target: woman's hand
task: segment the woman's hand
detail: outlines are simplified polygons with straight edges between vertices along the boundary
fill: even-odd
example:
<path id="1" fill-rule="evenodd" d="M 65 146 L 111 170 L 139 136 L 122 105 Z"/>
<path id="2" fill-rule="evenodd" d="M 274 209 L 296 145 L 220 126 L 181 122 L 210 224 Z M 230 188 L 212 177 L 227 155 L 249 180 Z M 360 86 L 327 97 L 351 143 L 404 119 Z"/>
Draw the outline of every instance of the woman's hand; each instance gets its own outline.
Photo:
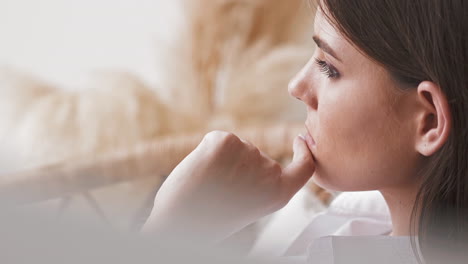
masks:
<path id="1" fill-rule="evenodd" d="M 285 206 L 293 196 L 311 177 L 315 169 L 313 157 L 303 138 L 297 137 L 294 142 L 294 157 L 292 163 L 284 169 L 275 161 L 268 157 L 251 144 L 240 139 L 231 133 L 215 131 L 207 134 L 197 148 L 178 165 L 161 187 L 155 199 L 153 210 L 144 228 L 145 231 L 167 232 L 178 235 L 192 235 L 209 243 L 218 242 L 256 220 Z"/>

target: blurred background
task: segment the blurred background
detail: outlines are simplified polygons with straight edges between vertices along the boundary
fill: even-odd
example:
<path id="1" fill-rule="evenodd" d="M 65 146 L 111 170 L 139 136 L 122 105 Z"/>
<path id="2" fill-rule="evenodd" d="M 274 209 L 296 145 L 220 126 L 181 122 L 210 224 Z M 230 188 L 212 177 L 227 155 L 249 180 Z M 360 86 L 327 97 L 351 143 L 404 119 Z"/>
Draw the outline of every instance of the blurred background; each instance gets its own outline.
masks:
<path id="1" fill-rule="evenodd" d="M 87 0 L 80 1 L 66 0 L 45 0 L 41 1 L 23 0 L 0 0 L 0 40 L 2 44 L 0 51 L 0 59 L 3 65 L 13 66 L 36 75 L 65 89 L 77 89 L 84 88 L 79 84 L 84 75 L 95 69 L 119 69 L 133 72 L 150 84 L 155 84 L 154 76 L 156 55 L 154 46 L 157 38 L 163 38 L 174 32 L 169 21 L 177 21 L 177 17 L 181 17 L 181 1 L 155 0 L 101 0 L 97 1 Z"/>
<path id="2" fill-rule="evenodd" d="M 205 132 L 215 129 L 234 131 L 243 137 L 248 138 L 277 160 L 285 163 L 291 157 L 291 139 L 304 128 L 305 108 L 287 94 L 287 84 L 313 54 L 312 34 L 313 10 L 308 1 L 298 0 L 113 0 L 0 0 L 0 194 L 4 197 L 22 195 L 21 201 L 29 206 L 46 208 L 61 218 L 91 219 L 122 230 L 138 230 L 148 214 L 157 189 L 172 169 L 199 141 Z M 310 215 L 322 210 L 330 196 L 312 184 L 289 211 L 296 212 L 296 226 L 299 231 Z M 247 234 L 251 246 L 256 241 L 272 241 L 266 236 L 260 238 L 258 228 L 254 227 Z M 282 227 L 280 222 L 271 228 Z"/>

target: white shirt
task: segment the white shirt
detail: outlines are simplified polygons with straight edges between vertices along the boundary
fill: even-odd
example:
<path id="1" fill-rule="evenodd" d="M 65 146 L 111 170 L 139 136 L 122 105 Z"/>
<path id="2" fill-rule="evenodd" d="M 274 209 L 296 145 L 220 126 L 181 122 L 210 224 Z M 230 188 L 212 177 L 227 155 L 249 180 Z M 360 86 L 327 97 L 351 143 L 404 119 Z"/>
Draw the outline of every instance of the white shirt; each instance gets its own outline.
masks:
<path id="1" fill-rule="evenodd" d="M 326 211 L 315 216 L 308 225 L 287 249 L 284 255 L 290 256 L 299 255 L 305 255 L 307 249 L 311 242 L 319 238 L 327 236 L 377 236 L 388 235 L 392 230 L 392 225 L 389 210 L 385 201 L 379 191 L 371 191 L 369 192 L 351 192 L 343 193 L 337 197 Z"/>
<path id="2" fill-rule="evenodd" d="M 260 233 L 251 251 L 251 255 L 268 256 L 291 256 L 306 255 L 307 247 L 316 239 L 327 236 L 358 236 L 381 235 L 390 233 L 392 228 L 389 211 L 387 206 L 380 192 L 375 191 L 367 192 L 348 192 L 340 194 L 331 204 L 328 208 L 325 208 L 317 198 L 307 190 L 303 189 L 291 200 L 287 206 L 270 217 Z"/>
<path id="3" fill-rule="evenodd" d="M 317 200 L 313 200 L 306 192 L 301 192 L 283 209 L 279 212 L 267 226 L 265 232 L 259 238 L 251 251 L 251 255 L 260 255 L 272 257 L 281 257 L 275 259 L 274 263 L 318 263 L 322 264 L 383 263 L 406 263 L 413 264 L 418 262 L 414 256 L 410 237 L 392 237 L 388 236 L 392 231 L 392 226 L 389 209 L 382 195 L 377 190 L 367 192 L 348 192 L 340 194 L 331 204 L 328 209 L 320 213 L 315 213 L 322 208 L 310 204 L 317 204 Z M 300 229 L 298 232 L 297 225 Z"/>
<path id="4" fill-rule="evenodd" d="M 279 228 L 283 227 L 283 231 L 277 232 L 275 240 L 273 232 L 268 235 L 261 236 L 252 250 L 252 255 L 261 254 L 272 257 L 278 257 L 274 263 L 318 263 L 322 264 L 383 263 L 404 263 L 413 264 L 417 262 L 412 249 L 409 237 L 388 237 L 392 230 L 390 214 L 386 203 L 379 191 L 370 191 L 368 192 L 349 192 L 340 194 L 332 203 L 328 209 L 309 218 L 306 224 L 303 224 L 300 232 L 290 230 L 289 235 L 293 234 L 292 238 L 287 236 L 286 227 L 292 224 L 299 224 L 318 208 L 310 208 L 311 201 L 304 192 L 300 192 L 282 212 L 272 220 L 268 227 Z M 287 212 L 294 214 L 286 216 Z"/>

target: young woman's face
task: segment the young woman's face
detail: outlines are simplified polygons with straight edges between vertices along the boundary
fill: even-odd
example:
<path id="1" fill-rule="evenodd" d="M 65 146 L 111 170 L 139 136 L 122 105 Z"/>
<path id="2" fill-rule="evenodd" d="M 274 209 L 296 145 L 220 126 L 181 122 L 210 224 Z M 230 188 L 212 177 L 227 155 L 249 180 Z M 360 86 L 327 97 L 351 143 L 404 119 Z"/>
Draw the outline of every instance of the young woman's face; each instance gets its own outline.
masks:
<path id="1" fill-rule="evenodd" d="M 414 139 L 416 126 L 411 115 L 411 105 L 407 99 L 410 92 L 403 92 L 397 83 L 384 68 L 361 53 L 334 28 L 319 11 L 316 16 L 314 39 L 318 46 L 312 59 L 291 82 L 289 88 L 290 94 L 303 102 L 307 108 L 306 127 L 309 133 L 306 137 L 311 151 L 316 161 L 316 171 L 314 175 L 316 182 L 328 189 L 347 191 L 369 190 L 399 187 L 414 179 L 420 157 L 414 147 Z"/>

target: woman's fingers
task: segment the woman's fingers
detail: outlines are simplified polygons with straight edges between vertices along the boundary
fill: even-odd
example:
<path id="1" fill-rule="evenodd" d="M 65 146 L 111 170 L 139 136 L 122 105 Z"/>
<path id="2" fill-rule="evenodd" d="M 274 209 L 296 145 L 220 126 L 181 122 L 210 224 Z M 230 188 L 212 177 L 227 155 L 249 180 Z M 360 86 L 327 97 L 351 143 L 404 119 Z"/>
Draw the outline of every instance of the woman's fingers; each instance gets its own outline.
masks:
<path id="1" fill-rule="evenodd" d="M 293 195 L 304 185 L 311 176 L 315 169 L 312 156 L 304 140 L 297 137 L 294 143 L 294 157 L 292 163 L 285 169 L 249 142 L 241 139 L 231 133 L 215 131 L 206 135 L 198 147 L 176 167 L 161 187 L 156 197 L 151 219 L 147 224 L 156 230 L 161 229 L 185 230 L 194 234 L 203 234 L 206 240 L 217 241 L 277 209 L 288 202 Z"/>
<path id="2" fill-rule="evenodd" d="M 303 187 L 312 176 L 315 171 L 315 165 L 314 161 L 313 156 L 304 139 L 300 135 L 294 139 L 293 148 L 294 154 L 292 162 L 285 168 L 283 169 L 282 178 L 283 191 L 288 200 L 301 188 Z"/>

